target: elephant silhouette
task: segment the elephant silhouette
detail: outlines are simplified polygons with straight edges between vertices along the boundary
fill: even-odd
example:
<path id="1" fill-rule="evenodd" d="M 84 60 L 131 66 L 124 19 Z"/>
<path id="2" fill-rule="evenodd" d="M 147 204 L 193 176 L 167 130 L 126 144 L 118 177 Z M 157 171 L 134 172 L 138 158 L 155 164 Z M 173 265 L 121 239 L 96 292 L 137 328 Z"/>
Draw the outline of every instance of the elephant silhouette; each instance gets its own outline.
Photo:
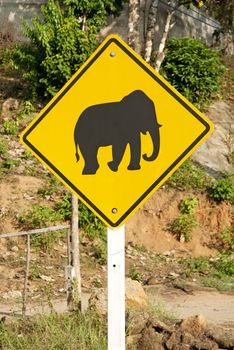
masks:
<path id="1" fill-rule="evenodd" d="M 85 165 L 82 174 L 95 174 L 99 167 L 97 156 L 98 151 L 100 147 L 104 147 L 112 145 L 112 153 L 113 159 L 107 164 L 112 171 L 116 172 L 125 152 L 126 146 L 130 144 L 130 161 L 127 170 L 136 170 L 140 169 L 141 149 L 141 142 L 140 133 L 146 134 L 149 131 L 153 144 L 153 150 L 151 155 L 143 154 L 143 159 L 147 161 L 153 161 L 157 158 L 160 148 L 160 135 L 159 130 L 161 126 L 157 121 L 154 103 L 142 90 L 135 90 L 123 98 L 118 102 L 113 102 L 94 105 L 87 108 L 82 112 L 76 124 L 74 131 L 74 138 L 76 150 L 76 159 L 78 163 L 80 158 L 78 152 L 78 147 L 84 159 Z"/>

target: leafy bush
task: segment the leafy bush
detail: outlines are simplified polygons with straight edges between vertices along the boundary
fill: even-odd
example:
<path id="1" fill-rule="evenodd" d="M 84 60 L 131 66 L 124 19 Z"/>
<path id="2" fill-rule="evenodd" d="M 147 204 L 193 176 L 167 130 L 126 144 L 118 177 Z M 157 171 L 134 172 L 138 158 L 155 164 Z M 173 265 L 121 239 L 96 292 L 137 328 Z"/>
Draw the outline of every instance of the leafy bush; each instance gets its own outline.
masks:
<path id="1" fill-rule="evenodd" d="M 225 200 L 228 201 L 234 201 L 234 182 L 233 178 L 229 177 L 222 179 L 215 182 L 210 191 L 210 197 L 215 200 L 220 202 Z"/>
<path id="2" fill-rule="evenodd" d="M 3 134 L 10 135 L 16 135 L 18 132 L 18 121 L 16 120 L 10 119 L 8 120 L 3 120 L 2 124 L 2 128 L 1 131 Z"/>
<path id="3" fill-rule="evenodd" d="M 80 200 L 79 202 L 79 222 L 80 228 L 82 228 L 88 235 L 90 239 L 93 239 L 99 237 L 103 240 L 106 241 L 106 232 L 105 228 L 103 224 L 97 216 L 92 213 Z"/>
<path id="4" fill-rule="evenodd" d="M 197 222 L 193 215 L 183 214 L 182 214 L 172 222 L 169 228 L 169 229 L 172 233 L 176 234 L 178 240 L 187 242 L 190 240 L 190 236 L 192 229 L 196 227 L 197 226 Z"/>
<path id="5" fill-rule="evenodd" d="M 179 207 L 181 214 L 192 214 L 194 213 L 196 208 L 198 204 L 198 199 L 195 197 L 186 197 L 180 202 Z"/>
<path id="6" fill-rule="evenodd" d="M 234 276 L 234 260 L 232 256 L 227 254 L 220 254 L 219 258 L 214 264 L 215 269 L 221 274 L 229 276 Z"/>
<path id="7" fill-rule="evenodd" d="M 221 62 L 219 55 L 217 52 L 205 47 L 205 46 L 201 41 L 190 38 L 185 38 L 179 39 L 173 38 L 167 42 L 167 53 L 162 65 L 164 75 L 167 80 L 191 102 L 200 107 L 209 101 L 213 94 L 219 90 L 221 77 L 225 69 Z"/>
<path id="8" fill-rule="evenodd" d="M 106 240 L 106 235 L 104 226 L 100 220 L 80 201 L 79 202 L 79 227 L 85 231 L 89 237 L 89 238 L 93 239 L 99 237 L 105 240 Z M 67 192 L 62 201 L 58 202 L 56 206 L 57 209 L 61 218 L 65 220 L 69 220 L 71 219 L 72 211 L 71 198 L 71 194 Z"/>
<path id="9" fill-rule="evenodd" d="M 25 72 L 24 76 L 30 83 L 37 93 L 47 96 L 54 95 L 67 81 L 90 55 L 97 46 L 96 36 L 105 22 L 106 18 L 109 13 L 115 13 L 122 1 L 108 0 L 93 0 L 89 1 L 85 0 L 80 1 L 72 0 L 64 0 L 60 1 L 54 0 L 49 0 L 46 4 L 41 7 L 42 14 L 42 18 L 35 17 L 31 25 L 23 21 L 25 36 L 30 39 L 32 45 L 20 45 L 16 46 L 11 56 L 12 64 L 15 68 L 21 68 Z"/>

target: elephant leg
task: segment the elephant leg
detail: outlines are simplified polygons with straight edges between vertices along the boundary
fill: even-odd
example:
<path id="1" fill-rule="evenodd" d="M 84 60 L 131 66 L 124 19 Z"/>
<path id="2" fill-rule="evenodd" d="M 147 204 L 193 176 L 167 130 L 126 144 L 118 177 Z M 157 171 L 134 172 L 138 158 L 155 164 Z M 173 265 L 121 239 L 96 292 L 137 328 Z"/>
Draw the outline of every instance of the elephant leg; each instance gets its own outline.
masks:
<path id="1" fill-rule="evenodd" d="M 109 162 L 108 161 L 108 165 L 111 170 L 116 172 L 118 169 L 118 167 L 123 157 L 126 147 L 126 143 L 122 142 L 122 143 L 115 145 L 117 144 L 113 144 L 112 146 L 112 150 L 113 160 Z"/>
<path id="2" fill-rule="evenodd" d="M 130 162 L 128 168 L 128 170 L 137 170 L 141 168 L 140 165 L 141 150 L 141 146 L 140 135 L 137 135 L 135 138 L 131 139 L 130 144 L 130 151 L 131 157 Z"/>
<path id="3" fill-rule="evenodd" d="M 86 175 L 87 174 L 96 174 L 96 172 L 99 167 L 99 165 L 97 159 L 97 153 L 98 149 L 97 148 L 93 149 L 87 148 L 89 149 L 82 150 L 82 148 L 80 148 L 85 162 L 85 166 L 84 166 L 82 174 Z"/>

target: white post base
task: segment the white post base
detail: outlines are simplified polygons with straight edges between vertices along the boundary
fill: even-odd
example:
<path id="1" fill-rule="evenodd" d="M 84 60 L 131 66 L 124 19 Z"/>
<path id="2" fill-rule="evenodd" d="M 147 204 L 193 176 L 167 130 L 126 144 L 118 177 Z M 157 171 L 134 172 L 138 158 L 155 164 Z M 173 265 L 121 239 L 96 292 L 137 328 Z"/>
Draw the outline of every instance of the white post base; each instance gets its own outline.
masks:
<path id="1" fill-rule="evenodd" d="M 107 228 L 108 253 L 108 350 L 125 350 L 125 227 L 123 226 L 114 230 Z"/>

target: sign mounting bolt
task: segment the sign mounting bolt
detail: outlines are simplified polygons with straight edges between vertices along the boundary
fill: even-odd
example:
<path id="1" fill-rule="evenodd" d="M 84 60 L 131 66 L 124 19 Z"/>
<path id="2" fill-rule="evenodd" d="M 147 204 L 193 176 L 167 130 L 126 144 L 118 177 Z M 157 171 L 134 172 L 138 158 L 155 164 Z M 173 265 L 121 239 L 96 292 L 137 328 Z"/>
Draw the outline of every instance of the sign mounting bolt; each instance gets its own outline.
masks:
<path id="1" fill-rule="evenodd" d="M 117 208 L 113 208 L 112 211 L 113 214 L 116 214 L 118 212 Z"/>
<path id="2" fill-rule="evenodd" d="M 111 57 L 115 57 L 116 56 L 116 52 L 112 51 L 111 50 L 110 55 Z"/>

